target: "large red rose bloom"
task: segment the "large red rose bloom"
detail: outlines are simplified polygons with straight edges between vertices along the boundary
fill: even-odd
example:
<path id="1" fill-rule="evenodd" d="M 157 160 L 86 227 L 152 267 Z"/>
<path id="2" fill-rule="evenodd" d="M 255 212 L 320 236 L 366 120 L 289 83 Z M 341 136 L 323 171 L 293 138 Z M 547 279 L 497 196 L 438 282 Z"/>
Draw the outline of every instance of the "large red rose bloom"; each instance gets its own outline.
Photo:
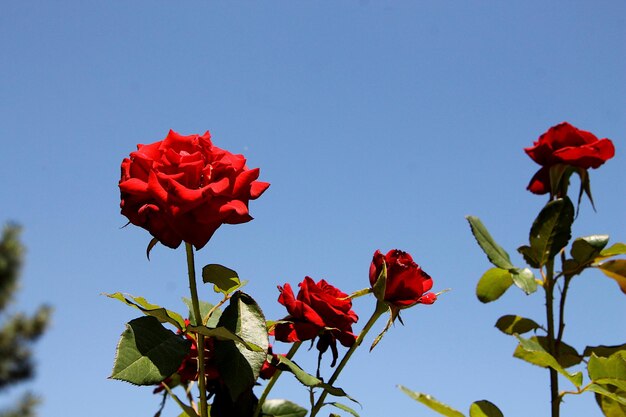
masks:
<path id="1" fill-rule="evenodd" d="M 183 241 L 193 245 L 198 249 L 202 248 L 221 225 L 244 223 L 252 219 L 248 210 L 248 200 L 256 199 L 269 187 L 269 183 L 257 181 L 259 169 L 248 169 L 243 155 L 236 155 L 213 145 L 208 131 L 203 135 L 183 136 L 171 130 L 164 140 L 147 145 L 137 145 L 138 149 L 122 162 L 119 186 L 121 193 L 121 212 L 130 222 L 147 230 L 164 245 L 176 249 Z"/>
<path id="2" fill-rule="evenodd" d="M 276 340 L 291 343 L 314 339 L 319 336 L 317 347 L 322 354 L 330 346 L 333 353 L 333 364 L 337 357 L 336 340 L 346 347 L 351 347 L 355 342 L 357 337 L 352 331 L 352 325 L 357 322 L 358 317 L 352 309 L 352 302 L 346 294 L 329 284 L 324 279 L 316 283 L 309 277 L 305 277 L 304 281 L 299 284 L 300 289 L 296 298 L 289 283 L 280 288 L 279 303 L 285 306 L 289 315 L 277 323 L 273 331 Z"/>
<path id="3" fill-rule="evenodd" d="M 584 169 L 597 168 L 613 157 L 615 153 L 614 145 L 610 139 L 605 138 L 599 139 L 590 132 L 579 129 L 566 122 L 552 127 L 539 137 L 538 141 L 534 142 L 534 146 L 524 149 L 531 159 L 543 167 L 535 173 L 526 189 L 536 194 L 545 194 L 551 192 L 550 175 L 550 168 L 555 165 L 562 164 Z"/>

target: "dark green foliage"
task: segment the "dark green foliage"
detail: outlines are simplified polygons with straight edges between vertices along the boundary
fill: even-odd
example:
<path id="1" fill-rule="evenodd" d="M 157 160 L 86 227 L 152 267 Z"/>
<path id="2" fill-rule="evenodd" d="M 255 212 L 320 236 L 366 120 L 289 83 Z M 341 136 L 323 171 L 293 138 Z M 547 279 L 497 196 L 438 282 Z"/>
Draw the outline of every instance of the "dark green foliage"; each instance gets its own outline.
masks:
<path id="1" fill-rule="evenodd" d="M 14 313 L 10 314 L 7 310 L 18 286 L 20 270 L 23 258 L 24 249 L 19 239 L 20 228 L 14 225 L 9 225 L 4 228 L 0 242 L 0 392 L 17 383 L 25 381 L 33 377 L 34 369 L 31 346 L 44 332 L 47 328 L 51 312 L 49 307 L 42 306 L 31 316 L 21 313 Z M 0 410 L 0 417 L 29 417 L 35 415 L 34 408 L 38 401 L 32 394 L 26 394 L 16 405 L 9 409 Z"/>

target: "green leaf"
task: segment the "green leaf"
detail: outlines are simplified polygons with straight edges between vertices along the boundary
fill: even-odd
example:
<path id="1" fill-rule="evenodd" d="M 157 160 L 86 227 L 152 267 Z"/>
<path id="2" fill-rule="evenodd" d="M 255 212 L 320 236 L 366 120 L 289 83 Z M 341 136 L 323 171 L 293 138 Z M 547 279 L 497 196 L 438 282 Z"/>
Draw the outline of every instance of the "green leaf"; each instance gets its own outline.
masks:
<path id="1" fill-rule="evenodd" d="M 238 342 L 242 344 L 246 349 L 257 352 L 264 352 L 263 348 L 259 346 L 249 342 L 245 340 L 236 334 L 224 327 L 210 328 L 203 326 L 195 326 L 191 325 L 187 328 L 192 331 L 203 335 L 207 337 L 213 337 L 219 340 L 225 341 L 228 340 Z"/>
<path id="2" fill-rule="evenodd" d="M 330 403 L 325 403 L 325 405 L 331 405 L 344 411 L 350 414 L 355 417 L 359 417 L 359 414 L 353 409 L 343 404 L 335 402 L 328 402 Z"/>
<path id="3" fill-rule="evenodd" d="M 449 417 L 464 417 L 464 414 L 454 409 L 447 405 L 440 402 L 433 397 L 429 395 L 417 392 L 412 391 L 401 385 L 398 387 L 406 394 L 415 400 L 425 405 L 434 411 L 444 416 Z"/>
<path id="4" fill-rule="evenodd" d="M 626 396 L 624 395 L 626 392 L 618 389 L 614 390 L 617 392 L 612 392 L 606 385 L 591 384 L 585 387 L 584 391 L 590 391 L 601 395 L 609 398 L 623 405 L 626 405 Z"/>
<path id="5" fill-rule="evenodd" d="M 626 244 L 622 243 L 616 243 L 606 249 L 602 250 L 596 260 L 609 258 L 610 257 L 621 255 L 626 255 Z"/>
<path id="6" fill-rule="evenodd" d="M 474 216 L 466 216 L 471 228 L 471 230 L 477 242 L 485 253 L 492 264 L 499 268 L 507 270 L 514 268 L 510 260 L 509 254 L 500 246 L 496 243 L 479 218 Z"/>
<path id="7" fill-rule="evenodd" d="M 491 268 L 483 274 L 477 285 L 476 294 L 479 300 L 483 303 L 491 302 L 501 297 L 508 288 L 514 283 L 510 272 L 500 268 Z"/>
<path id="8" fill-rule="evenodd" d="M 609 235 L 593 235 L 591 236 L 581 237 L 574 240 L 570 252 L 573 259 L 581 265 L 585 265 L 593 262 L 594 260 L 601 252 L 607 244 L 609 240 Z"/>
<path id="9" fill-rule="evenodd" d="M 348 396 L 344 390 L 340 388 L 332 386 L 326 383 L 312 375 L 309 374 L 292 361 L 283 356 L 279 355 L 278 360 L 277 368 L 283 371 L 291 372 L 302 385 L 312 388 L 321 388 L 325 390 L 330 394 L 336 396 L 344 396 L 355 402 L 355 400 Z"/>
<path id="10" fill-rule="evenodd" d="M 519 344 L 515 351 L 513 356 L 526 361 L 532 364 L 543 367 L 549 367 L 555 370 L 564 376 L 577 387 L 582 386 L 582 373 L 578 372 L 573 374 L 568 373 L 558 362 L 554 357 L 547 352 L 535 338 L 525 339 L 517 335 L 516 336 L 519 341 Z"/>
<path id="11" fill-rule="evenodd" d="M 585 389 L 596 393 L 596 400 L 604 415 L 608 417 L 622 417 L 626 416 L 626 391 L 610 386 L 600 386 L 595 384 L 591 384 Z"/>
<path id="12" fill-rule="evenodd" d="M 172 374 L 177 371 L 185 356 L 190 352 L 191 342 L 163 327 L 155 317 L 145 316 L 130 321 L 122 335 L 117 347 L 114 367 L 110 378 L 124 381 L 139 385 L 153 385 L 159 383 Z"/>
<path id="13" fill-rule="evenodd" d="M 575 348 L 561 341 L 559 345 L 558 352 L 556 358 L 559 364 L 564 368 L 568 368 L 574 366 L 578 364 L 583 360 L 583 356 L 578 353 Z M 549 351 L 549 343 L 547 337 L 543 336 L 534 336 L 530 338 L 536 341 L 542 346 L 544 350 Z"/>
<path id="14" fill-rule="evenodd" d="M 275 417 L 305 417 L 308 411 L 307 410 L 292 402 L 286 400 L 280 399 L 272 399 L 264 401 L 262 408 L 262 416 Z"/>
<path id="15" fill-rule="evenodd" d="M 486 400 L 481 400 L 475 402 L 471 404 L 470 409 L 470 417 L 504 417 L 502 413 L 496 405 Z"/>
<path id="16" fill-rule="evenodd" d="M 524 259 L 528 265 L 534 268 L 541 268 L 540 262 L 538 256 L 535 252 L 531 247 L 527 245 L 519 246 L 517 250 L 521 255 L 522 254 Z"/>
<path id="17" fill-rule="evenodd" d="M 218 264 L 210 264 L 203 267 L 202 271 L 203 283 L 210 283 L 214 284 L 214 291 L 223 293 L 225 296 L 240 288 L 242 284 L 236 271 Z"/>
<path id="18" fill-rule="evenodd" d="M 599 357 L 594 354 L 591 355 L 588 364 L 588 373 L 592 383 L 586 389 L 596 393 L 596 399 L 603 412 L 607 415 L 614 415 L 623 416 L 626 409 L 626 350 L 621 350 L 614 353 L 607 358 Z"/>
<path id="19" fill-rule="evenodd" d="M 569 197 L 564 198 L 551 201 L 543 208 L 535 220 L 532 226 L 529 238 L 530 246 L 534 258 L 540 267 L 545 265 L 549 260 L 554 258 L 567 244 L 571 236 L 571 228 L 574 218 L 574 207 Z"/>
<path id="20" fill-rule="evenodd" d="M 594 354 L 599 357 L 608 357 L 617 352 L 621 350 L 626 350 L 626 343 L 621 345 L 617 345 L 611 346 L 602 345 L 593 347 L 587 346 L 584 351 L 583 356 L 588 357 Z"/>
<path id="21" fill-rule="evenodd" d="M 506 315 L 499 318 L 495 325 L 498 329 L 504 333 L 509 335 L 518 334 L 522 334 L 541 328 L 541 326 L 534 321 L 530 319 L 514 315 Z"/>
<path id="22" fill-rule="evenodd" d="M 617 352 L 606 358 L 599 357 L 594 354 L 591 355 L 588 364 L 588 374 L 592 381 L 596 383 L 607 383 L 618 387 L 623 390 L 626 390 L 626 351 L 622 350 Z"/>
<path id="23" fill-rule="evenodd" d="M 516 286 L 523 290 L 527 295 L 532 293 L 537 290 L 537 283 L 533 274 L 531 270 L 527 268 L 521 269 L 515 268 L 510 271 L 513 282 Z"/>
<path id="24" fill-rule="evenodd" d="M 263 313 L 253 298 L 246 294 L 238 291 L 231 297 L 229 305 L 225 309 L 220 318 L 218 325 L 225 328 L 251 344 L 260 347 L 262 351 L 252 351 L 240 343 L 229 340 L 215 342 L 216 359 L 218 368 L 229 391 L 232 400 L 235 401 L 245 391 L 251 389 L 258 377 L 261 368 L 266 359 L 269 342 Z"/>
<path id="25" fill-rule="evenodd" d="M 117 292 L 112 294 L 105 294 L 107 297 L 121 301 L 125 304 L 138 309 L 148 316 L 153 316 L 163 323 L 169 323 L 174 325 L 180 330 L 185 329 L 185 323 L 183 317 L 179 314 L 166 309 L 154 304 L 148 302 L 142 297 L 135 297 Z"/>
<path id="26" fill-rule="evenodd" d="M 210 303 L 199 300 L 200 313 L 203 319 L 209 314 L 214 307 L 214 305 Z M 198 321 L 196 321 L 193 311 L 193 304 L 191 299 L 183 297 L 183 302 L 187 305 L 189 312 L 190 321 L 192 325 L 198 325 Z M 219 319 L 221 315 L 221 311 L 217 309 L 214 310 L 210 318 L 206 324 L 207 327 L 216 327 L 218 323 Z"/>
<path id="27" fill-rule="evenodd" d="M 610 278 L 614 279 L 618 284 L 622 292 L 626 294 L 626 259 L 619 259 L 615 260 L 610 260 L 602 263 L 597 266 L 604 274 Z"/>

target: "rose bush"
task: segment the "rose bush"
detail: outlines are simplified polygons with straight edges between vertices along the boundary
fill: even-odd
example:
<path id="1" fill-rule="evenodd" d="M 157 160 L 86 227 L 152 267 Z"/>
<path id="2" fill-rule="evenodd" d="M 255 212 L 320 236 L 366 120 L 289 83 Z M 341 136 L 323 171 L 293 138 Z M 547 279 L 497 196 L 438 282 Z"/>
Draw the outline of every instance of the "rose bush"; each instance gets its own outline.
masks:
<path id="1" fill-rule="evenodd" d="M 273 331 L 276 340 L 291 343 L 314 339 L 319 336 L 317 347 L 321 355 L 330 347 L 333 354 L 333 365 L 337 357 L 336 340 L 346 347 L 350 347 L 356 342 L 356 336 L 352 331 L 352 325 L 357 322 L 358 317 L 352 309 L 352 302 L 347 295 L 322 279 L 317 284 L 311 277 L 306 277 L 299 285 L 300 289 L 296 298 L 289 283 L 279 288 L 280 294 L 278 299 L 279 303 L 285 306 L 289 315 L 276 324 Z"/>
<path id="2" fill-rule="evenodd" d="M 536 194 L 545 194 L 551 192 L 550 175 L 550 167 L 559 164 L 563 164 L 582 169 L 597 168 L 614 156 L 615 151 L 612 141 L 606 138 L 599 139 L 590 132 L 578 129 L 567 122 L 563 122 L 551 128 L 539 137 L 538 141 L 534 142 L 534 146 L 524 149 L 531 159 L 542 166 L 534 175 L 526 189 Z"/>
<path id="3" fill-rule="evenodd" d="M 184 136 L 170 130 L 165 139 L 148 145 L 137 145 L 138 149 L 122 161 L 119 185 L 121 193 L 121 212 L 130 222 L 147 230 L 164 245 L 175 249 L 184 241 L 193 245 L 198 249 L 202 248 L 221 225 L 244 223 L 252 219 L 248 210 L 248 200 L 256 199 L 269 187 L 269 183 L 256 181 L 259 176 L 259 168 L 248 169 L 243 155 L 236 155 L 213 145 L 208 131 L 203 135 Z"/>
<path id="4" fill-rule="evenodd" d="M 411 254 L 395 249 L 384 255 L 378 249 L 374 254 L 370 267 L 369 274 L 370 285 L 374 287 L 380 275 L 383 268 L 383 264 L 386 264 L 387 272 L 386 284 L 384 296 L 384 302 L 391 306 L 398 308 L 406 308 L 419 303 L 424 304 L 431 304 L 435 302 L 437 297 L 435 293 L 428 292 L 433 286 L 432 278 L 419 267 L 413 260 Z"/>

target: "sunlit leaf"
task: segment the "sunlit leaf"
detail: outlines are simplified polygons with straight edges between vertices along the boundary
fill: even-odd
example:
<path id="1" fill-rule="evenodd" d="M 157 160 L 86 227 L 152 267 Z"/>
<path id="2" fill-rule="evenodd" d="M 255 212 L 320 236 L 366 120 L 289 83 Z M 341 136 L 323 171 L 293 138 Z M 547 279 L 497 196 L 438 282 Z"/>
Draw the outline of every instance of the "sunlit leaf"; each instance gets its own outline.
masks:
<path id="1" fill-rule="evenodd" d="M 528 295 L 536 291 L 537 289 L 537 283 L 535 279 L 534 275 L 530 269 L 526 268 L 523 269 L 515 268 L 510 270 L 511 276 L 514 284 L 521 289 Z"/>
<path id="2" fill-rule="evenodd" d="M 138 309 L 148 316 L 153 316 L 163 323 L 168 323 L 172 324 L 181 330 L 185 328 L 184 318 L 179 314 L 166 309 L 157 305 L 150 303 L 142 297 L 135 297 L 117 292 L 112 294 L 105 294 L 107 297 L 121 301 L 125 304 Z"/>
<path id="3" fill-rule="evenodd" d="M 154 317 L 146 316 L 131 320 L 122 334 L 117 347 L 114 367 L 110 378 L 124 381 L 139 385 L 153 385 L 159 383 L 172 374 L 177 371 L 184 358 L 190 352 L 191 342 L 167 329 Z"/>
<path id="4" fill-rule="evenodd" d="M 214 284 L 214 292 L 220 292 L 227 295 L 240 288 L 242 284 L 236 271 L 218 264 L 210 264 L 203 267 L 202 271 L 203 283 L 210 283 Z"/>
<path id="5" fill-rule="evenodd" d="M 487 256 L 490 262 L 499 268 L 507 270 L 514 268 L 510 260 L 509 254 L 500 246 L 497 244 L 479 218 L 474 216 L 466 216 L 471 228 L 471 230 L 477 242 Z"/>
<path id="6" fill-rule="evenodd" d="M 596 261 L 607 258 L 620 255 L 626 255 L 626 244 L 622 243 L 615 243 L 608 248 L 601 251 L 599 255 L 596 259 Z"/>
<path id="7" fill-rule="evenodd" d="M 308 411 L 304 408 L 294 403 L 287 400 L 279 399 L 271 399 L 264 402 L 262 408 L 262 416 L 273 417 L 305 417 Z"/>
<path id="8" fill-rule="evenodd" d="M 595 384 L 591 384 L 585 389 L 596 393 L 596 400 L 605 417 L 622 417 L 626 416 L 626 391 L 624 391 L 612 386 L 600 386 Z"/>
<path id="9" fill-rule="evenodd" d="M 498 329 L 504 333 L 509 335 L 518 334 L 523 334 L 540 328 L 541 326 L 534 321 L 530 319 L 514 315 L 506 315 L 499 318 L 495 325 Z"/>
<path id="10" fill-rule="evenodd" d="M 269 342 L 263 313 L 252 297 L 239 291 L 231 297 L 229 305 L 224 310 L 219 320 L 218 327 L 223 327 L 255 346 L 259 346 L 262 351 L 252 351 L 241 344 L 231 340 L 225 341 L 216 341 L 215 346 L 216 359 L 220 373 L 233 401 L 236 401 L 240 394 L 247 390 L 251 389 L 258 377 L 261 368 L 266 359 Z"/>
<path id="11" fill-rule="evenodd" d="M 626 390 L 626 351 L 618 351 L 607 358 L 599 357 L 594 354 L 591 355 L 588 364 L 588 372 L 589 376 L 593 382 L 597 383 L 614 385 L 621 389 Z"/>
<path id="12" fill-rule="evenodd" d="M 399 385 L 399 388 L 406 394 L 415 400 L 425 405 L 434 411 L 444 416 L 449 417 L 464 417 L 464 414 L 437 400 L 433 397 L 429 395 L 413 391 L 403 386 Z"/>
<path id="13" fill-rule="evenodd" d="M 470 417 L 504 417 L 502 413 L 498 407 L 494 404 L 489 401 L 485 400 L 481 400 L 475 402 L 471 404 L 470 409 Z"/>
<path id="14" fill-rule="evenodd" d="M 618 284 L 622 292 L 626 294 L 626 259 L 618 259 L 616 260 L 610 260 L 602 263 L 598 265 L 598 268 L 607 276 L 615 280 Z"/>
<path id="15" fill-rule="evenodd" d="M 500 268 L 491 268 L 483 274 L 477 285 L 476 294 L 479 300 L 484 303 L 491 302 L 501 297 L 508 288 L 514 283 L 510 272 Z"/>
<path id="16" fill-rule="evenodd" d="M 582 373 L 578 372 L 573 374 L 568 373 L 558 362 L 556 358 L 555 358 L 546 351 L 537 340 L 533 338 L 529 339 L 525 339 L 519 336 L 516 336 L 519 341 L 519 344 L 514 353 L 514 357 L 524 360 L 532 364 L 543 367 L 549 367 L 555 370 L 564 376 L 577 387 L 580 387 L 582 383 Z"/>
<path id="17" fill-rule="evenodd" d="M 359 417 L 359 414 L 353 409 L 343 404 L 335 402 L 328 402 L 330 403 L 325 403 L 325 405 L 331 405 L 344 411 L 350 414 L 355 417 Z"/>

